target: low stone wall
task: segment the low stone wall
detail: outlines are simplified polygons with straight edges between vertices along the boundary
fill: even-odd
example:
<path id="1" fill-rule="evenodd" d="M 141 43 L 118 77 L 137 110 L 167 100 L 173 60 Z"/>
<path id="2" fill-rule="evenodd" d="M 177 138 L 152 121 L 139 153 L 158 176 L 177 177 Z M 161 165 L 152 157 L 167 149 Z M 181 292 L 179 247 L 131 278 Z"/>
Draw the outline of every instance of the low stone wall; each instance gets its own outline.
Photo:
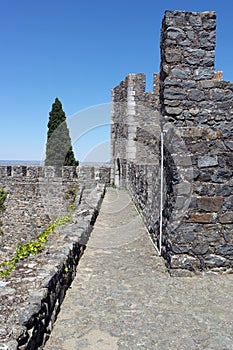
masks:
<path id="1" fill-rule="evenodd" d="M 157 164 L 151 165 L 137 165 L 132 163 L 127 165 L 127 171 L 128 177 L 127 179 L 128 189 L 133 200 L 138 210 L 141 215 L 151 237 L 155 244 L 158 245 L 159 235 L 159 226 L 160 208 L 159 204 L 160 198 L 160 167 L 158 161 Z"/>
<path id="2" fill-rule="evenodd" d="M 9 277 L 2 278 L 0 282 L 0 312 L 1 316 L 0 333 L 0 350 L 33 350 L 41 348 L 48 338 L 66 292 L 75 276 L 78 262 L 84 250 L 97 216 L 104 192 L 105 186 L 99 184 L 98 187 L 92 187 L 82 193 L 82 199 L 80 204 L 80 196 L 78 199 L 77 208 L 73 214 L 73 223 L 56 229 L 54 233 L 50 235 L 44 250 L 35 256 L 31 256 L 19 263 L 16 268 Z"/>

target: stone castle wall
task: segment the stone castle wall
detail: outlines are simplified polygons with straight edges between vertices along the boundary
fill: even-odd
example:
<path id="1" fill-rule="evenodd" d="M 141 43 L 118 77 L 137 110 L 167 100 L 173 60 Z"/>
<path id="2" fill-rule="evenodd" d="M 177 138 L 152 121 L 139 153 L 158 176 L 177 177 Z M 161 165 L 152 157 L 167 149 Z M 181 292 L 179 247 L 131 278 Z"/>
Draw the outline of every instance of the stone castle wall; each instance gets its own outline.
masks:
<path id="1" fill-rule="evenodd" d="M 129 74 L 123 82 L 112 90 L 112 161 L 113 167 L 112 172 L 112 176 L 114 184 L 121 187 L 127 187 L 138 209 L 142 214 L 146 224 L 151 234 L 156 236 L 159 216 L 159 208 L 158 204 L 159 200 L 160 182 L 160 146 L 159 148 L 161 130 L 160 125 L 160 115 L 158 110 L 159 102 L 159 97 L 158 92 L 159 88 L 158 81 L 158 73 L 154 77 L 154 91 L 151 93 L 145 91 L 145 74 Z"/>
<path id="2" fill-rule="evenodd" d="M 66 292 L 75 276 L 77 266 L 86 246 L 99 210 L 105 190 L 105 185 L 110 185 L 110 166 L 86 166 L 57 168 L 53 167 L 23 166 L 0 166 L 0 188 L 4 189 L 7 194 L 7 198 L 5 202 L 6 209 L 1 213 L 2 229 L 1 242 L 0 240 L 1 251 L 0 262 L 8 260 L 14 255 L 18 244 L 32 241 L 55 219 L 63 215 L 72 216 L 73 220 L 70 224 L 60 227 L 56 227 L 54 233 L 50 234 L 43 250 L 37 254 L 20 261 L 9 276 L 1 277 L 0 286 L 0 312 L 1 316 L 0 327 L 0 349 L 36 349 L 44 345 L 50 334 Z M 73 211 L 69 209 L 70 202 L 74 204 Z M 74 201 L 73 190 L 77 191 Z"/>
<path id="3" fill-rule="evenodd" d="M 164 216 L 164 255 L 172 268 L 186 267 L 192 270 L 208 269 L 215 266 L 224 269 L 232 267 L 233 241 L 232 184 L 233 156 L 232 152 L 233 136 L 233 84 L 219 80 L 215 75 L 214 59 L 216 35 L 216 16 L 215 12 L 197 13 L 190 13 L 167 11 L 163 21 L 161 41 L 161 111 L 165 134 L 165 147 L 167 147 L 167 161 L 170 165 L 167 169 L 167 181 L 173 184 L 168 194 L 168 209 Z M 167 121 L 184 142 L 186 148 L 177 147 L 176 136 L 166 133 Z M 185 208 L 186 200 L 190 200 L 189 208 Z"/>
<path id="4" fill-rule="evenodd" d="M 75 209 L 72 213 L 73 221 L 71 224 L 56 228 L 54 233 L 49 235 L 48 240 L 44 248 L 40 253 L 30 256 L 26 259 L 20 261 L 12 272 L 10 276 L 2 277 L 0 283 L 0 312 L 1 316 L 0 325 L 0 348 L 14 350 L 37 349 L 42 348 L 49 337 L 55 321 L 66 293 L 75 276 L 78 263 L 84 251 L 98 213 L 104 195 L 105 185 L 101 184 L 84 191 L 80 202 L 80 198 L 76 196 L 75 205 Z"/>
<path id="5" fill-rule="evenodd" d="M 129 189 L 156 243 L 158 239 L 159 206 L 161 195 L 160 181 L 161 149 L 159 133 L 160 126 L 163 133 L 164 141 L 163 218 L 163 230 L 162 253 L 170 269 L 197 271 L 212 268 L 227 270 L 232 267 L 233 255 L 233 204 L 232 176 L 233 124 L 232 120 L 233 108 L 233 83 L 221 81 L 221 73 L 216 73 L 214 68 L 216 32 L 216 12 L 201 13 L 174 11 L 166 11 L 161 30 L 161 69 L 155 80 L 155 89 L 153 93 L 144 93 L 144 75 L 130 75 L 117 87 L 113 89 L 112 130 L 112 157 L 114 166 L 113 177 L 119 184 Z M 116 102 L 121 104 L 115 108 Z"/>
<path id="6" fill-rule="evenodd" d="M 7 194 L 7 198 L 4 204 L 6 208 L 1 214 L 0 220 L 2 221 L 0 240 L 1 254 L 1 261 L 11 258 L 15 251 L 16 246 L 35 239 L 51 222 L 61 216 L 69 215 L 69 207 L 72 202 L 74 190 L 78 196 L 82 196 L 83 188 L 89 189 L 95 187 L 98 182 L 110 183 L 110 170 L 108 166 L 96 167 L 92 166 L 68 167 L 58 168 L 51 166 L 42 167 L 38 166 L 0 166 L 0 186 Z"/>

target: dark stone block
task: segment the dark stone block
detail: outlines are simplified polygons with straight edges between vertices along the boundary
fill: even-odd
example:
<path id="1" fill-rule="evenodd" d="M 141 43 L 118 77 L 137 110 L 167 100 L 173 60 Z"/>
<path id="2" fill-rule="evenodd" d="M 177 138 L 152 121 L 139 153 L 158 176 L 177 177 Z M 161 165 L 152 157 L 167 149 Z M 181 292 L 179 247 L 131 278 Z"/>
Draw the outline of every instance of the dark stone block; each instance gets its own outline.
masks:
<path id="1" fill-rule="evenodd" d="M 230 169 L 224 168 L 222 169 L 220 169 L 214 172 L 213 176 L 211 178 L 213 182 L 222 183 L 223 183 L 231 178 L 232 174 L 232 171 L 228 170 Z"/>
<path id="2" fill-rule="evenodd" d="M 188 30 L 187 32 L 187 36 L 190 40 L 194 40 L 195 36 L 195 32 L 192 30 Z"/>
<path id="3" fill-rule="evenodd" d="M 231 211 L 232 212 L 227 212 L 221 215 L 219 219 L 219 220 L 222 224 L 229 223 L 233 223 L 233 212 Z"/>
<path id="4" fill-rule="evenodd" d="M 169 27 L 168 28 L 166 34 L 167 32 L 167 38 L 174 40 L 175 39 L 184 39 L 186 37 L 185 32 L 181 29 L 177 27 L 171 27 L 173 26 Z"/>
<path id="5" fill-rule="evenodd" d="M 224 184 L 225 185 L 219 185 L 219 187 L 217 189 L 216 194 L 220 196 L 228 196 L 233 193 L 233 186 L 229 186 Z"/>
<path id="6" fill-rule="evenodd" d="M 174 100 L 182 100 L 184 99 L 186 95 L 185 92 L 179 89 L 171 88 L 165 88 L 164 93 L 164 97 L 165 99 Z"/>
<path id="7" fill-rule="evenodd" d="M 189 253 L 190 249 L 190 246 L 187 244 L 173 244 L 171 247 L 172 252 L 178 254 L 180 254 Z"/>
<path id="8" fill-rule="evenodd" d="M 183 86 L 185 89 L 189 89 L 194 88 L 196 87 L 196 83 L 190 80 L 189 81 L 185 81 L 183 82 Z"/>
<path id="9" fill-rule="evenodd" d="M 192 243 L 194 241 L 195 237 L 195 233 L 191 232 L 188 232 L 184 234 L 184 241 L 185 239 L 188 243 Z"/>
<path id="10" fill-rule="evenodd" d="M 226 245 L 222 245 L 217 248 L 216 253 L 220 255 L 233 255 L 233 245 L 229 245 L 225 244 Z"/>
<path id="11" fill-rule="evenodd" d="M 201 171 L 199 176 L 198 179 L 199 181 L 208 182 L 211 180 L 211 173 L 207 171 Z"/>
<path id="12" fill-rule="evenodd" d="M 185 57 L 184 61 L 186 62 L 184 63 L 191 65 L 196 66 L 200 65 L 200 58 L 196 57 L 192 57 L 188 56 L 186 57 Z"/>
<path id="13" fill-rule="evenodd" d="M 228 210 L 233 211 L 233 196 L 232 196 L 225 198 L 224 201 L 223 209 L 226 210 Z"/>
<path id="14" fill-rule="evenodd" d="M 225 266 L 227 262 L 227 261 L 224 257 L 217 255 L 211 254 L 204 259 L 204 264 L 208 267 L 213 267 L 218 266 L 216 267 Z"/>
<path id="15" fill-rule="evenodd" d="M 180 50 L 176 49 L 167 48 L 165 51 L 165 58 L 167 63 L 173 63 L 180 62 L 181 60 L 181 56 L 182 58 Z"/>
<path id="16" fill-rule="evenodd" d="M 206 254 L 209 250 L 209 245 L 204 243 L 205 244 L 201 243 L 199 243 L 195 245 L 194 248 L 192 248 L 193 253 L 197 255 L 202 255 Z"/>
<path id="17" fill-rule="evenodd" d="M 182 79 L 188 79 L 190 77 L 191 73 L 190 69 L 188 68 L 176 68 L 172 69 L 171 73 L 175 78 Z"/>
<path id="18" fill-rule="evenodd" d="M 225 225 L 224 226 L 223 233 L 223 237 L 226 242 L 227 243 L 228 243 L 232 244 L 233 242 L 233 225 L 231 224 L 227 224 Z"/>
<path id="19" fill-rule="evenodd" d="M 232 151 L 233 151 L 233 141 L 225 141 L 225 145 Z"/>
<path id="20" fill-rule="evenodd" d="M 192 14 L 189 19 L 190 24 L 195 27 L 199 27 L 202 26 L 202 18 L 198 15 L 196 15 Z"/>
<path id="21" fill-rule="evenodd" d="M 200 33 L 199 34 L 199 39 L 200 47 L 203 48 L 207 49 L 209 48 L 213 48 L 215 47 L 216 37 L 215 31 L 214 31 L 210 33 L 208 31 L 204 31 Z"/>
<path id="22" fill-rule="evenodd" d="M 209 19 L 203 18 L 202 25 L 205 30 L 215 30 L 216 28 L 216 20 L 214 19 Z"/>
<path id="23" fill-rule="evenodd" d="M 204 57 L 205 55 L 205 51 L 206 50 L 198 49 L 187 48 L 187 51 L 183 54 L 186 56 L 200 57 Z"/>
<path id="24" fill-rule="evenodd" d="M 219 89 L 218 88 L 211 90 L 211 98 L 214 100 L 218 101 L 222 101 L 224 98 L 225 93 L 223 89 Z"/>
<path id="25" fill-rule="evenodd" d="M 201 101 L 205 99 L 205 97 L 203 91 L 196 89 L 195 90 L 191 90 L 191 92 L 189 94 L 189 98 L 194 101 Z"/>
<path id="26" fill-rule="evenodd" d="M 211 67 L 199 67 L 195 72 L 195 80 L 201 80 L 212 79 L 214 76 L 214 69 Z"/>

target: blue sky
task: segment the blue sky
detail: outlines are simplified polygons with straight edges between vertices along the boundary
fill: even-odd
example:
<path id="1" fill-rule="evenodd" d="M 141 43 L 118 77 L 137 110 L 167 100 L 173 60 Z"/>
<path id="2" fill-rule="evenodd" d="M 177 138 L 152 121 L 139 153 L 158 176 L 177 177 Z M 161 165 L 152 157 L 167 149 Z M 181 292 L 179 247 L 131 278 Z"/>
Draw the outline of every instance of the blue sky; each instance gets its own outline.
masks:
<path id="1" fill-rule="evenodd" d="M 117 0 L 84 0 L 0 0 L 0 41 L 1 45 L 0 68 L 0 116 L 1 120 L 0 159 L 42 160 L 46 140 L 48 114 L 56 96 L 60 99 L 67 117 L 76 115 L 82 124 L 86 114 L 78 112 L 93 106 L 110 102 L 110 91 L 129 73 L 145 73 L 147 77 L 147 89 L 152 90 L 152 75 L 159 70 L 159 44 L 161 23 L 165 10 L 170 9 L 193 11 L 202 11 L 213 10 L 217 11 L 217 32 L 216 69 L 224 71 L 224 80 L 233 81 L 232 61 L 233 57 L 233 47 L 232 43 L 233 23 L 232 19 L 233 5 L 232 0 L 159 0 Z M 95 120 L 95 129 L 81 140 L 75 140 L 75 151 L 77 158 L 82 160 L 93 147 L 93 139 L 100 145 L 109 141 L 109 126 L 96 127 L 99 121 Z M 99 118 L 97 113 L 96 117 L 91 112 L 91 118 Z"/>

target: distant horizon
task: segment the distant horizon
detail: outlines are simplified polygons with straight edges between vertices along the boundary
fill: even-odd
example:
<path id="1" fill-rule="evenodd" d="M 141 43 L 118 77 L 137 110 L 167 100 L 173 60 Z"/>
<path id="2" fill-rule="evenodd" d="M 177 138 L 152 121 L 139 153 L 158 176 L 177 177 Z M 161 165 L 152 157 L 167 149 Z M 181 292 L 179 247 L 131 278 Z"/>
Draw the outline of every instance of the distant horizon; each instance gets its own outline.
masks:
<path id="1" fill-rule="evenodd" d="M 0 160 L 0 165 L 30 165 L 28 164 L 37 165 L 43 165 L 44 162 L 40 160 Z M 110 164 L 110 161 L 102 162 L 84 162 L 80 161 L 79 164 L 83 165 L 88 164 Z"/>

